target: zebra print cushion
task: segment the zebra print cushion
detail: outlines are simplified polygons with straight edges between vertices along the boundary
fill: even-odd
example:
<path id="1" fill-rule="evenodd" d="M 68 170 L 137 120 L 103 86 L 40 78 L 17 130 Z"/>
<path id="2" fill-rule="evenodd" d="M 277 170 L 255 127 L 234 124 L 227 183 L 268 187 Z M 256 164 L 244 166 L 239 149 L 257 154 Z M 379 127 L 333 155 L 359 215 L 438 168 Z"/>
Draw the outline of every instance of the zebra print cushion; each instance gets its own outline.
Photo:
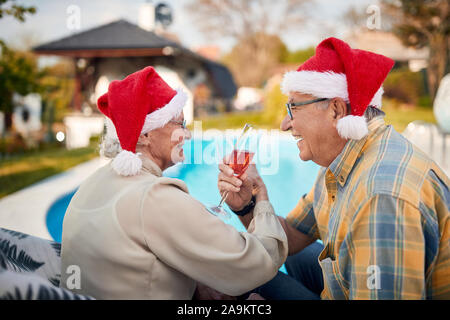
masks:
<path id="1" fill-rule="evenodd" d="M 66 289 L 59 288 L 59 284 L 61 276 L 61 265 L 60 256 L 61 246 L 59 243 L 43 239 L 22 233 L 0 228 L 0 299 L 92 299 L 89 297 L 75 294 Z"/>

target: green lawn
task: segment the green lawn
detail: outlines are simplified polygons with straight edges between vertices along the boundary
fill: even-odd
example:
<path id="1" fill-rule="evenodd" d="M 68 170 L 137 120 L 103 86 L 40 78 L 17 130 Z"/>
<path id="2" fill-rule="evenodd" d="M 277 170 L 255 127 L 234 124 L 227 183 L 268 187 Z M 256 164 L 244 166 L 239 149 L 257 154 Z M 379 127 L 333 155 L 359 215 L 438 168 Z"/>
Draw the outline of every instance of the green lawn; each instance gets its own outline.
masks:
<path id="1" fill-rule="evenodd" d="M 417 107 L 411 110 L 407 109 L 400 109 L 392 107 L 384 107 L 383 109 L 386 114 L 385 120 L 387 124 L 392 124 L 395 129 L 399 132 L 403 132 L 406 128 L 409 123 L 416 120 L 420 120 L 433 123 L 436 123 L 432 108 L 423 108 Z"/>
<path id="2" fill-rule="evenodd" d="M 15 156 L 7 160 L 0 160 L 0 198 L 19 190 L 50 176 L 63 172 L 72 167 L 94 158 L 98 155 L 97 147 L 98 143 L 92 142 L 90 147 L 71 150 L 67 150 L 63 148 L 51 149 L 51 150 L 31 152 L 21 156 Z"/>
<path id="3" fill-rule="evenodd" d="M 202 130 L 213 129 L 217 129 L 221 130 L 242 128 L 245 123 L 250 123 L 254 125 L 258 126 L 258 128 L 273 128 L 276 126 L 271 123 L 267 123 L 263 121 L 263 112 L 236 112 L 234 113 L 229 113 L 196 119 L 194 121 L 202 121 Z M 192 130 L 192 127 L 189 128 Z"/>

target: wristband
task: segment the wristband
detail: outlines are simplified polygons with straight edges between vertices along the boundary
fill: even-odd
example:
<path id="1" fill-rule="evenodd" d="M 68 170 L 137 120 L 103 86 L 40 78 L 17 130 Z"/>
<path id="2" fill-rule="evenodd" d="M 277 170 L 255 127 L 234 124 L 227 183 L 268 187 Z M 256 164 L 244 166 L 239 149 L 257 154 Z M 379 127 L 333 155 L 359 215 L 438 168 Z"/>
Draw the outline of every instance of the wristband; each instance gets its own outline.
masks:
<path id="1" fill-rule="evenodd" d="M 242 209 L 240 211 L 236 211 L 232 210 L 236 215 L 240 216 L 244 216 L 250 212 L 255 206 L 256 202 L 256 197 L 253 195 L 250 202 Z"/>

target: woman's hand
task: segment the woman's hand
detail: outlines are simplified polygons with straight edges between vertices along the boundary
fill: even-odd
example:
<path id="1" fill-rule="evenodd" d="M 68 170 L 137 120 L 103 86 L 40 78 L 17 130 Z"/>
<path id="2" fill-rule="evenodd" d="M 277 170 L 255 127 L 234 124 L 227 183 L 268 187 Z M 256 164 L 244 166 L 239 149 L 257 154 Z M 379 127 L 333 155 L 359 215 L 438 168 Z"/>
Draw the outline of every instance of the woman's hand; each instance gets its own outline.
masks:
<path id="1" fill-rule="evenodd" d="M 218 188 L 221 195 L 228 191 L 228 195 L 225 201 L 233 211 L 238 211 L 245 207 L 250 202 L 252 195 L 256 196 L 257 201 L 268 199 L 265 185 L 256 169 L 255 164 L 250 164 L 245 173 L 239 178 L 233 175 L 233 170 L 227 165 L 223 163 L 218 165 L 220 172 L 218 178 Z"/>

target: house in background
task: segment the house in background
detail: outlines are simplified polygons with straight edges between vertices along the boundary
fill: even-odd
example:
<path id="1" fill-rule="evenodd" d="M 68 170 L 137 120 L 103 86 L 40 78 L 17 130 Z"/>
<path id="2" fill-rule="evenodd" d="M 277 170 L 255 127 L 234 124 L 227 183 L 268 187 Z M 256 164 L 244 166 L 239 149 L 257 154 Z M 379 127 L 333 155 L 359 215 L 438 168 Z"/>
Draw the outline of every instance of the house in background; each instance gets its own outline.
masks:
<path id="1" fill-rule="evenodd" d="M 33 50 L 38 54 L 53 55 L 73 58 L 76 66 L 76 90 L 73 102 L 74 109 L 80 111 L 84 108 L 89 107 L 95 110 L 96 99 L 107 90 L 108 84 L 113 80 L 122 79 L 129 74 L 150 65 L 156 68 L 170 85 L 176 87 L 182 87 L 191 93 L 192 98 L 190 104 L 185 111 L 186 118 L 190 123 L 195 115 L 205 113 L 211 113 L 230 110 L 232 101 L 237 89 L 232 76 L 228 69 L 220 63 L 208 59 L 184 47 L 175 41 L 157 34 L 153 31 L 146 30 L 125 20 L 119 20 L 59 40 L 37 46 Z M 197 93 L 199 96 L 197 104 Z"/>
<path id="2" fill-rule="evenodd" d="M 398 67 L 407 66 L 411 72 L 417 72 L 427 68 L 427 63 L 429 56 L 429 49 L 427 48 L 417 49 L 405 47 L 397 37 L 393 33 L 377 30 L 371 31 L 360 31 L 352 34 L 345 38 L 345 39 L 351 47 L 369 51 L 384 55 L 396 61 L 396 68 Z"/>
<path id="3" fill-rule="evenodd" d="M 224 65 L 209 59 L 186 48 L 177 41 L 176 37 L 167 33 L 157 27 L 149 18 L 154 18 L 154 14 L 144 14 L 146 10 L 155 10 L 149 3 L 140 11 L 139 26 L 122 19 L 57 40 L 37 46 L 32 50 L 38 54 L 73 58 L 75 66 L 75 91 L 72 103 L 73 114 L 66 116 L 64 120 L 66 128 L 66 147 L 71 148 L 88 146 L 90 137 L 101 133 L 103 129 L 103 119 L 96 107 L 96 101 L 102 94 L 106 92 L 111 81 L 120 79 L 147 66 L 154 66 L 157 71 L 168 84 L 175 89 L 180 88 L 184 89 L 188 95 L 188 101 L 184 109 L 185 118 L 188 124 L 192 123 L 194 117 L 232 110 L 232 101 L 237 91 L 236 85 L 230 72 Z"/>

